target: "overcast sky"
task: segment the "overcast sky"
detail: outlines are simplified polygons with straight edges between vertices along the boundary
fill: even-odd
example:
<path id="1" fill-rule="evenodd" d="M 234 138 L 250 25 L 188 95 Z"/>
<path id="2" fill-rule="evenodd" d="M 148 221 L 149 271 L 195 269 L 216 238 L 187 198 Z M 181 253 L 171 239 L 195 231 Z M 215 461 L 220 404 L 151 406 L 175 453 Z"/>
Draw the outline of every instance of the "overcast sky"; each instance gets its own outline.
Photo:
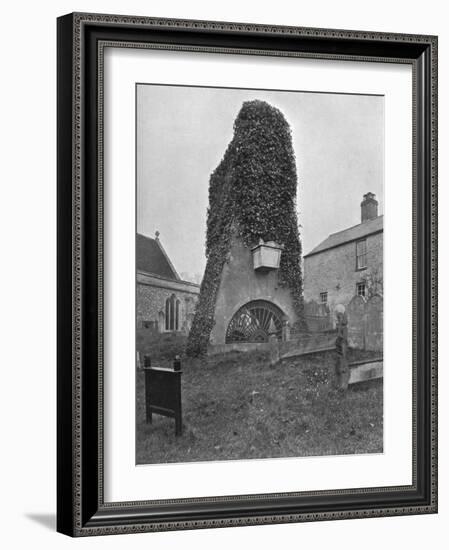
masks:
<path id="1" fill-rule="evenodd" d="M 244 101 L 255 99 L 265 100 L 282 111 L 291 128 L 298 173 L 298 216 L 304 253 L 308 252 L 329 234 L 360 223 L 360 204 L 363 194 L 369 191 L 375 193 L 379 201 L 379 213 L 383 213 L 384 147 L 384 99 L 379 96 L 190 87 L 154 85 L 137 85 L 137 231 L 152 237 L 156 230 L 178 273 L 202 274 L 205 266 L 204 250 L 209 177 L 221 160 L 225 150 L 233 135 L 233 123 Z"/>

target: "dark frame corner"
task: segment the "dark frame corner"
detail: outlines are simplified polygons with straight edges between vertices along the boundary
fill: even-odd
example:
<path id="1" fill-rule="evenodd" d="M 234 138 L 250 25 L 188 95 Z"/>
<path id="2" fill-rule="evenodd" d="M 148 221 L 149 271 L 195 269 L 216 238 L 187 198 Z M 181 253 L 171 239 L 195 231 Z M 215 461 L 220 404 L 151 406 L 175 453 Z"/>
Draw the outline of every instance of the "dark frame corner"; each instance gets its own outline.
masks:
<path id="1" fill-rule="evenodd" d="M 437 37 L 431 36 L 182 20 L 76 13 L 60 17 L 57 22 L 58 200 L 57 230 L 58 364 L 57 388 L 58 425 L 58 461 L 57 530 L 68 535 L 77 536 L 228 526 L 427 513 L 437 512 Z M 102 452 L 99 411 L 102 403 L 101 324 L 102 238 L 100 181 L 98 177 L 101 155 L 98 119 L 101 78 L 101 43 L 150 44 L 173 48 L 226 49 L 226 53 L 250 52 L 256 55 L 296 55 L 338 59 L 408 63 L 413 66 L 414 144 L 414 265 L 415 413 L 415 477 L 413 486 L 259 496 L 255 495 L 224 498 L 184 499 L 168 502 L 104 503 L 102 483 Z"/>

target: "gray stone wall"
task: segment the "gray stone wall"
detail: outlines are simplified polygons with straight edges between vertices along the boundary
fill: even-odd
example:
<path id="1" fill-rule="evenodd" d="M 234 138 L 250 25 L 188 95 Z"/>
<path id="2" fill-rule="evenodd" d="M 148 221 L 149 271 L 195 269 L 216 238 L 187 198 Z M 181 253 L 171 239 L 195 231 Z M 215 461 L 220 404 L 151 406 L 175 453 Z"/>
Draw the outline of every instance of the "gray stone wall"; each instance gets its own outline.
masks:
<path id="1" fill-rule="evenodd" d="M 190 329 L 193 318 L 196 303 L 198 298 L 198 294 L 187 291 L 168 289 L 137 283 L 136 309 L 137 323 L 137 327 L 142 328 L 146 322 L 157 322 L 157 327 L 159 332 L 165 332 L 165 306 L 166 300 L 174 294 L 176 298 L 180 300 L 179 329 L 187 334 Z"/>
<path id="2" fill-rule="evenodd" d="M 226 331 L 230 321 L 239 308 L 252 300 L 266 300 L 273 303 L 281 309 L 288 319 L 289 323 L 293 324 L 296 320 L 290 289 L 279 286 L 278 277 L 278 270 L 273 270 L 266 273 L 254 272 L 251 250 L 238 239 L 234 239 L 226 262 L 223 269 L 215 307 L 215 324 L 211 333 L 210 346 L 225 344 Z"/>
<path id="3" fill-rule="evenodd" d="M 367 270 L 356 270 L 356 242 L 354 241 L 322 252 L 308 257 L 304 258 L 304 300 L 309 301 L 314 300 L 320 302 L 320 293 L 328 291 L 328 303 L 331 310 L 340 303 L 346 306 L 356 293 L 356 284 L 362 281 L 363 277 Z M 367 236 L 367 269 L 375 269 L 381 274 L 383 269 L 383 232 Z"/>

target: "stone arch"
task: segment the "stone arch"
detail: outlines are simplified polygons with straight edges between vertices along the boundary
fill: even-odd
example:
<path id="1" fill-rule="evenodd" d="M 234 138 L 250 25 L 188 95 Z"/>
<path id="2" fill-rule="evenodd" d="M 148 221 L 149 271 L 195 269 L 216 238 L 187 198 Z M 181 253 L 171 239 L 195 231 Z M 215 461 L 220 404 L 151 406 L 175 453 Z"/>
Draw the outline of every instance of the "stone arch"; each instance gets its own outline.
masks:
<path id="1" fill-rule="evenodd" d="M 228 325 L 226 333 L 226 344 L 233 343 L 256 343 L 267 342 L 270 331 L 274 329 L 278 338 L 282 338 L 282 330 L 283 322 L 286 316 L 280 308 L 272 302 L 267 300 L 253 300 L 240 307 L 233 315 Z"/>

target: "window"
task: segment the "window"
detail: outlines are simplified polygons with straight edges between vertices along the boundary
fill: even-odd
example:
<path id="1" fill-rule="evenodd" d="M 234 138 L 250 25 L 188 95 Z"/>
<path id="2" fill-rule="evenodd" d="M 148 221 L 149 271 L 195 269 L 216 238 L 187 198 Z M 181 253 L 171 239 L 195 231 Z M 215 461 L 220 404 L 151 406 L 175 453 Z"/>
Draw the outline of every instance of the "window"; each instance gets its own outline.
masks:
<path id="1" fill-rule="evenodd" d="M 367 252 L 366 241 L 365 239 L 356 242 L 356 269 L 358 270 L 363 269 L 367 267 Z"/>
<path id="2" fill-rule="evenodd" d="M 364 282 L 360 282 L 362 283 L 357 283 L 356 288 L 357 297 L 358 296 L 366 297 L 366 283 Z"/>
<path id="3" fill-rule="evenodd" d="M 173 293 L 169 298 L 166 299 L 165 310 L 165 331 L 179 331 L 180 302 Z"/>
<path id="4" fill-rule="evenodd" d="M 178 331 L 179 329 L 179 319 L 180 305 L 180 301 L 178 300 L 176 300 L 175 305 L 175 330 Z"/>
<path id="5" fill-rule="evenodd" d="M 320 295 L 320 302 L 324 304 L 327 304 L 328 300 L 328 293 L 327 291 L 325 292 L 321 292 Z"/>

